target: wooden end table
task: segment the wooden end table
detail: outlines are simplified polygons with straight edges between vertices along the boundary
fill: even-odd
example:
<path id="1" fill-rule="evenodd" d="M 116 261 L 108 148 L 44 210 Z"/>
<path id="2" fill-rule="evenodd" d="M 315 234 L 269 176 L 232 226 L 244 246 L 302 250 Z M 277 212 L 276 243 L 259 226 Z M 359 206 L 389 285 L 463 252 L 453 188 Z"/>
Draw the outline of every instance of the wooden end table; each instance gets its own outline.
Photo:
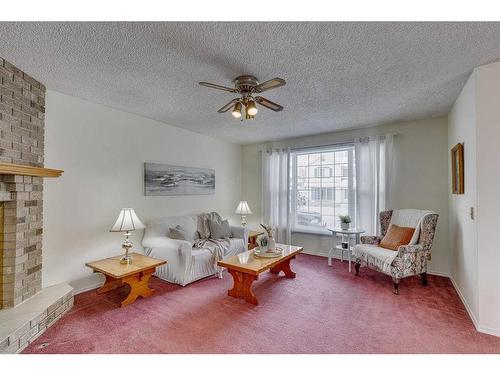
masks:
<path id="1" fill-rule="evenodd" d="M 126 284 L 130 285 L 130 291 L 127 297 L 121 302 L 120 307 L 126 306 L 134 302 L 139 296 L 146 298 L 152 295 L 154 290 L 149 287 L 148 282 L 157 267 L 166 263 L 166 261 L 150 257 L 136 253 L 132 253 L 132 264 L 120 264 L 121 256 L 114 257 L 91 262 L 85 264 L 95 272 L 103 273 L 106 278 L 104 285 L 97 290 L 98 295 L 104 293 Z"/>
<path id="2" fill-rule="evenodd" d="M 252 285 L 254 281 L 258 279 L 258 274 L 270 269 L 270 273 L 279 274 L 282 270 L 287 278 L 295 278 L 296 274 L 290 269 L 290 261 L 295 258 L 297 254 L 301 252 L 304 248 L 290 245 L 276 244 L 276 246 L 282 248 L 283 252 L 282 256 L 275 258 L 258 258 L 253 255 L 254 250 L 250 250 L 240 254 L 230 257 L 218 262 L 219 266 L 227 268 L 229 273 L 232 275 L 234 284 L 232 289 L 228 290 L 228 295 L 237 298 L 241 298 L 254 305 L 258 305 L 258 301 L 252 290 Z"/>
<path id="3" fill-rule="evenodd" d="M 256 247 L 259 246 L 257 242 L 257 240 L 259 236 L 264 234 L 264 231 L 256 230 L 250 230 L 248 236 L 248 250 L 251 250 Z"/>

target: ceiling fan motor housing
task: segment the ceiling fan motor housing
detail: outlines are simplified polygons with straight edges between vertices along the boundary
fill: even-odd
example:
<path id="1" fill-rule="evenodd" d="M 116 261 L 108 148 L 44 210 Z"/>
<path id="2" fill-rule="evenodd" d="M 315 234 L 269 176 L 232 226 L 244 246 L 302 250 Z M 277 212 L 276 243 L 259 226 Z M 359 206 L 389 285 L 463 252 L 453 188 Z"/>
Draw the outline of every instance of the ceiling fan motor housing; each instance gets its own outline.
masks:
<path id="1" fill-rule="evenodd" d="M 235 78 L 233 82 L 234 82 L 235 86 L 239 93 L 250 93 L 254 92 L 253 88 L 259 84 L 259 83 L 256 77 L 249 75 L 243 75 L 236 78 Z"/>

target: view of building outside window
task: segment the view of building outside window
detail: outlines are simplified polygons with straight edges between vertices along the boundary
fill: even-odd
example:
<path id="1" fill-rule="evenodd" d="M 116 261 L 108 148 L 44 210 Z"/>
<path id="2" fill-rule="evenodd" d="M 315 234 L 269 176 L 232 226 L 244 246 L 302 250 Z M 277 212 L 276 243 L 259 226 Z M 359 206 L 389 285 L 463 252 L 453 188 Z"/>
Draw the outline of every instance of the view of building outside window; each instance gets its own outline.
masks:
<path id="1" fill-rule="evenodd" d="M 350 215 L 354 220 L 354 191 L 355 187 L 354 174 L 354 148 L 350 146 L 336 149 L 324 150 L 320 152 L 294 153 L 292 157 L 291 170 L 292 180 L 292 201 L 295 205 L 292 209 L 294 213 L 294 228 L 306 227 L 310 229 L 340 226 L 339 215 Z"/>

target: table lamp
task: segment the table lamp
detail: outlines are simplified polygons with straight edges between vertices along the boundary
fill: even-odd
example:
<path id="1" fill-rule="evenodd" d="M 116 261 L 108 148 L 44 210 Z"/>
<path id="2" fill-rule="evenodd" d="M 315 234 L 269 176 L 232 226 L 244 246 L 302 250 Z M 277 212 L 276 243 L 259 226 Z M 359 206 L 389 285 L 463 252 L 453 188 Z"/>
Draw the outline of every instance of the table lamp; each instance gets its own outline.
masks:
<path id="1" fill-rule="evenodd" d="M 126 252 L 120 260 L 120 263 L 125 264 L 130 264 L 132 261 L 132 257 L 129 253 L 129 250 L 133 247 L 133 243 L 129 240 L 130 232 L 139 229 L 144 229 L 145 226 L 140 220 L 132 208 L 123 208 L 120 213 L 117 220 L 113 226 L 110 230 L 110 232 L 124 232 L 125 237 L 125 241 L 123 242 L 122 247 Z"/>
<path id="2" fill-rule="evenodd" d="M 241 215 L 241 224 L 242 226 L 246 226 L 247 222 L 246 221 L 246 215 L 252 214 L 252 212 L 247 202 L 245 201 L 240 201 L 240 202 L 237 207 L 235 213 Z"/>

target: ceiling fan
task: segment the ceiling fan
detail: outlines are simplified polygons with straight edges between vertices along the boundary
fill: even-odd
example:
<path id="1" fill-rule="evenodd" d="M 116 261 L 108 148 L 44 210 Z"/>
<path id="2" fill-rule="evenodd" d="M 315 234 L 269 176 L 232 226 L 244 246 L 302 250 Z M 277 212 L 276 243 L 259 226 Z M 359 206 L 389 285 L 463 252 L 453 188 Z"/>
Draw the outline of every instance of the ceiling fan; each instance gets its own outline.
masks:
<path id="1" fill-rule="evenodd" d="M 235 86 L 234 88 L 227 87 L 207 82 L 199 82 L 200 85 L 210 88 L 226 91 L 240 95 L 240 97 L 232 100 L 218 110 L 219 113 L 223 113 L 232 108 L 232 115 L 236 118 L 242 118 L 243 113 L 242 111 L 244 106 L 245 119 L 249 120 L 254 118 L 258 111 L 256 103 L 276 112 L 283 110 L 282 106 L 267 99 L 261 96 L 255 95 L 276 88 L 283 86 L 286 84 L 285 80 L 278 78 L 274 78 L 263 83 L 259 83 L 256 77 L 249 75 L 243 75 L 235 78 L 233 82 Z"/>

